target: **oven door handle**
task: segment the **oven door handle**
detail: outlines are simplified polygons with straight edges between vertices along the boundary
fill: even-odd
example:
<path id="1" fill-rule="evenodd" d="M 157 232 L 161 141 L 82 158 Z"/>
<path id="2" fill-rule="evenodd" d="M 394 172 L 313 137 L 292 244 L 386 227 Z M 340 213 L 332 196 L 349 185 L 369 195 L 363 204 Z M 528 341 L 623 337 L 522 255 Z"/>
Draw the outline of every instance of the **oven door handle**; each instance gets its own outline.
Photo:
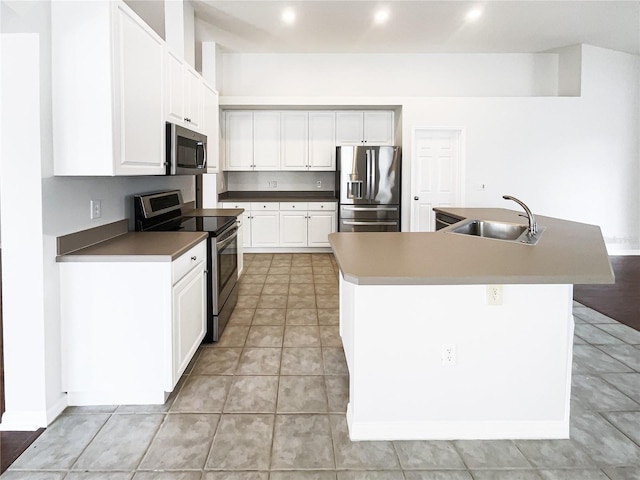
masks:
<path id="1" fill-rule="evenodd" d="M 237 238 L 237 229 L 235 229 L 234 233 L 227 237 L 223 240 L 216 242 L 216 248 L 219 250 L 225 247 L 230 243 Z"/>

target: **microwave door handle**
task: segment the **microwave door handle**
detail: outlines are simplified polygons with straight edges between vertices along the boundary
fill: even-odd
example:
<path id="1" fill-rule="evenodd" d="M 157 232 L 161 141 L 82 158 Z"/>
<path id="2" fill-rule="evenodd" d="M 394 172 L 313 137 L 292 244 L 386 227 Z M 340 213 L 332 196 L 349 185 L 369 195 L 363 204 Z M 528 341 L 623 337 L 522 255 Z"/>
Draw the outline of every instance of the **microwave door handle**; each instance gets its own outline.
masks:
<path id="1" fill-rule="evenodd" d="M 198 142 L 196 150 L 195 167 L 198 168 L 205 168 L 207 161 L 206 143 Z M 202 164 L 199 164 L 198 159 L 198 150 L 202 149 Z"/>

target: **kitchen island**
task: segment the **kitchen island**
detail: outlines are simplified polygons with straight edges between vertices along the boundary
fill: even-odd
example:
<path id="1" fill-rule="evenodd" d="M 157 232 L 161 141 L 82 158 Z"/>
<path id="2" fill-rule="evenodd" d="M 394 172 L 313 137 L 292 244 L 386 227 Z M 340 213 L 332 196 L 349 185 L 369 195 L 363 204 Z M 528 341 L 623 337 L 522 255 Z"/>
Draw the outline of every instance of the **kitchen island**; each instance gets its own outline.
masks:
<path id="1" fill-rule="evenodd" d="M 572 284 L 613 283 L 614 279 L 599 227 L 540 216 L 537 223 L 546 228 L 536 246 L 440 231 L 433 233 L 347 233 L 330 235 L 330 242 L 340 269 L 340 330 L 349 371 L 349 402 L 347 418 L 351 440 L 549 438 L 568 438 L 573 337 Z M 448 208 L 440 210 L 459 219 L 468 218 L 523 223 L 517 212 L 503 209 L 468 209 Z"/>

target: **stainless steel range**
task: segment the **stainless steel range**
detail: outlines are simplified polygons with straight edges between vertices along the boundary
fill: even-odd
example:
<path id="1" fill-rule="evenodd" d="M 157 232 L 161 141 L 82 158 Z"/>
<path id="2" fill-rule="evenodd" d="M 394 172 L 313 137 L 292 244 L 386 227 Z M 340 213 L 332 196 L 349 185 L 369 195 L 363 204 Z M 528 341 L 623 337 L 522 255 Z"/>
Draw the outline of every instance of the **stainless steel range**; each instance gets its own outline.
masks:
<path id="1" fill-rule="evenodd" d="M 224 329 L 237 302 L 237 289 L 238 271 L 237 218 L 232 216 L 198 216 L 182 215 L 182 196 L 179 190 L 134 195 L 135 215 L 135 226 L 137 231 L 200 231 L 209 233 L 207 245 L 207 330 L 204 342 L 214 342 L 218 340 Z"/>

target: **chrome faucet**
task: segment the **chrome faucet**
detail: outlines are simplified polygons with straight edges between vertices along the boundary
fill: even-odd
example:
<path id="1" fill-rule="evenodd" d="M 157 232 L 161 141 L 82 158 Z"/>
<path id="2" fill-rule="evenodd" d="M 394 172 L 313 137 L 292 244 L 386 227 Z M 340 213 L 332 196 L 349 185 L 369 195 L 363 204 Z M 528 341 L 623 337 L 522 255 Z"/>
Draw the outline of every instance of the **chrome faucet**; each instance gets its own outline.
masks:
<path id="1" fill-rule="evenodd" d="M 507 200 L 511 200 L 517 203 L 525 210 L 529 225 L 528 230 L 529 228 L 529 236 L 535 236 L 538 230 L 536 221 L 534 215 L 524 202 L 512 196 L 508 195 L 503 195 L 503 199 Z"/>

